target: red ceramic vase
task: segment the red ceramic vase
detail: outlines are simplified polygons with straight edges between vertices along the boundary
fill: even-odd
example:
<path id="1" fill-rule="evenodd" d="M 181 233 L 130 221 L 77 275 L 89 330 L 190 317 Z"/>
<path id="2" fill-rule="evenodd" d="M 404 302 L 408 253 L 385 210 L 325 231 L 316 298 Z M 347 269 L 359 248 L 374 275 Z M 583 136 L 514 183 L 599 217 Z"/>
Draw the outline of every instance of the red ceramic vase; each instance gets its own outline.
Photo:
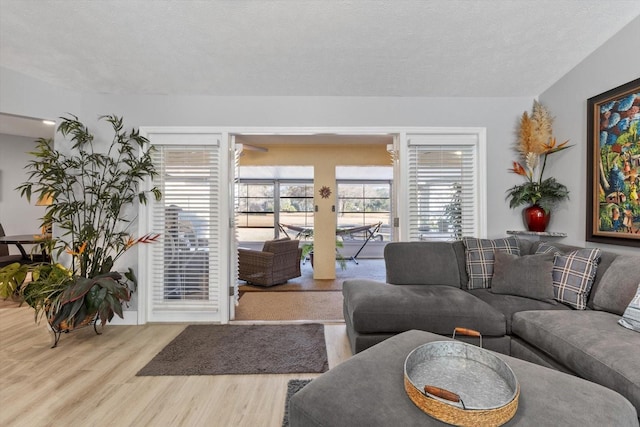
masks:
<path id="1" fill-rule="evenodd" d="M 538 232 L 544 232 L 548 225 L 550 219 L 551 213 L 545 213 L 544 209 L 537 205 L 532 205 L 531 207 L 525 208 L 523 212 L 524 218 L 525 223 L 529 231 Z"/>

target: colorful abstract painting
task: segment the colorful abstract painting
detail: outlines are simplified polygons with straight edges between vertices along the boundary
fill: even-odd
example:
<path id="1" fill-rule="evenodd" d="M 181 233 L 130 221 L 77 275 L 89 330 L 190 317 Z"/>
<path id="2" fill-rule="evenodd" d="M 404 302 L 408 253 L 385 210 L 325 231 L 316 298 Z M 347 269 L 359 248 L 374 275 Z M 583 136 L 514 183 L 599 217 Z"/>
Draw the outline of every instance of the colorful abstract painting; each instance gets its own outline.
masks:
<path id="1" fill-rule="evenodd" d="M 596 96 L 588 100 L 588 124 L 589 154 L 588 158 L 589 182 L 588 190 L 589 210 L 587 225 L 587 240 L 605 243 L 640 246 L 640 112 L 640 78 L 629 83 Z"/>

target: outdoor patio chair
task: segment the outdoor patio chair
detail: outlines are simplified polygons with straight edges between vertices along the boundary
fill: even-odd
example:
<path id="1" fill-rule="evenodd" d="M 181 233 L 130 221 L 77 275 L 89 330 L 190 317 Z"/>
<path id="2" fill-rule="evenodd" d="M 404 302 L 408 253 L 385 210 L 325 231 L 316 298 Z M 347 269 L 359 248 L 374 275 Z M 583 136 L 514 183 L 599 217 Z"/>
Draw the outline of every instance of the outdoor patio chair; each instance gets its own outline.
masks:
<path id="1" fill-rule="evenodd" d="M 287 282 L 287 280 L 301 276 L 301 271 L 300 267 L 302 250 L 299 246 L 299 241 L 286 238 L 265 242 L 262 251 L 247 249 L 242 248 L 238 249 L 239 261 L 239 279 L 254 285 L 267 286 L 271 286 Z"/>

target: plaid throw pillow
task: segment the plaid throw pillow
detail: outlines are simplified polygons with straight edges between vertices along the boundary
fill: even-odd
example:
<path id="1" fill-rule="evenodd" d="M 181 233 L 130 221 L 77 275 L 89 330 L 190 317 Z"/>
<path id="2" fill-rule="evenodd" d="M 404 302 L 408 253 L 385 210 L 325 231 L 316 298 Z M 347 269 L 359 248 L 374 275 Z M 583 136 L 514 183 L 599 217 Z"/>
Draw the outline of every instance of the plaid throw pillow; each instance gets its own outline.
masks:
<path id="1" fill-rule="evenodd" d="M 518 240 L 515 236 L 506 238 L 493 240 L 472 238 L 466 237 L 462 239 L 465 246 L 465 255 L 466 267 L 469 279 L 467 287 L 469 289 L 490 288 L 493 275 L 494 261 L 494 255 L 495 251 L 500 251 L 520 256 Z"/>
<path id="2" fill-rule="evenodd" d="M 596 274 L 598 262 L 600 254 L 600 249 L 595 248 L 591 249 L 582 249 L 563 254 L 556 252 L 554 259 L 554 265 L 552 272 L 555 299 L 560 302 L 579 310 L 586 309 L 587 300 Z"/>
<path id="3" fill-rule="evenodd" d="M 555 253 L 559 252 L 559 249 L 545 242 L 544 242 L 540 244 L 535 253 L 538 254 Z"/>
<path id="4" fill-rule="evenodd" d="M 624 312 L 623 317 L 619 320 L 619 324 L 627 328 L 631 329 L 635 331 L 640 332 L 640 285 L 639 283 L 637 291 L 635 295 L 629 305 Z"/>

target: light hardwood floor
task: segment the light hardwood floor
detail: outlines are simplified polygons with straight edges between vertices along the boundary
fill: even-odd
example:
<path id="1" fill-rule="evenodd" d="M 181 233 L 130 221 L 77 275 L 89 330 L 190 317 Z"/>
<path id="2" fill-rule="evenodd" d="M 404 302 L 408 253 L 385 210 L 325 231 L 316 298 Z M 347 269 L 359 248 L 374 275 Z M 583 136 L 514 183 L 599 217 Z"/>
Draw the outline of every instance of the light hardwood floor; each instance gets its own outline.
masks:
<path id="1" fill-rule="evenodd" d="M 231 427 L 235 426 L 268 427 L 281 425 L 288 379 L 313 378 L 318 374 L 136 377 L 135 373 L 187 326 L 182 324 L 153 324 L 141 326 L 107 326 L 100 337 L 89 327 L 63 335 L 57 348 L 51 350 L 52 338 L 44 322 L 35 325 L 32 310 L 27 307 L 16 308 L 8 304 L 0 307 L 0 426 L 218 426 Z M 326 324 L 325 329 L 329 367 L 334 367 L 351 356 L 344 324 Z"/>

